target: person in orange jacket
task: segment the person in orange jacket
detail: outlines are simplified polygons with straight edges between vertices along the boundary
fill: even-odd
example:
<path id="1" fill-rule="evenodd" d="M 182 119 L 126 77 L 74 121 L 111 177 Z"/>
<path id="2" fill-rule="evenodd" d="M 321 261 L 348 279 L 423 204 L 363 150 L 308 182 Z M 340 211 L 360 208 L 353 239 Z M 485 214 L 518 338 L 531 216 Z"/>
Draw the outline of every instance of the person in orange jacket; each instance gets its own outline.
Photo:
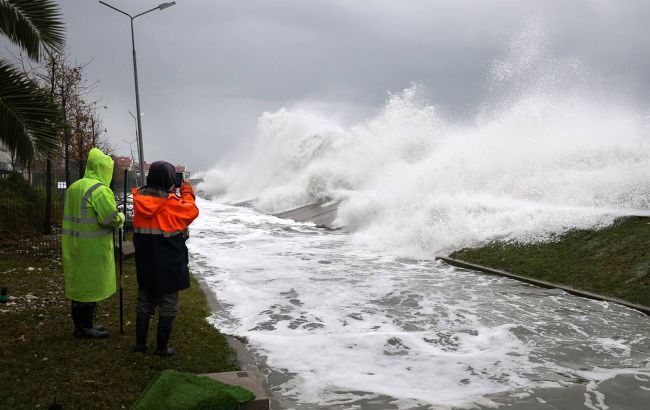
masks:
<path id="1" fill-rule="evenodd" d="M 138 285 L 138 299 L 136 309 L 136 340 L 135 351 L 144 353 L 147 349 L 147 337 L 150 319 L 157 307 L 159 316 L 156 347 L 154 354 L 161 356 L 170 356 L 176 354 L 175 350 L 168 345 L 173 323 L 178 311 L 178 292 L 190 286 L 188 263 L 188 251 L 186 245 L 188 227 L 199 214 L 193 190 L 187 179 L 180 185 L 180 196 L 175 193 L 175 167 L 166 161 L 155 161 L 150 167 L 146 186 L 133 189 L 134 216 L 133 221 L 135 256 Z"/>

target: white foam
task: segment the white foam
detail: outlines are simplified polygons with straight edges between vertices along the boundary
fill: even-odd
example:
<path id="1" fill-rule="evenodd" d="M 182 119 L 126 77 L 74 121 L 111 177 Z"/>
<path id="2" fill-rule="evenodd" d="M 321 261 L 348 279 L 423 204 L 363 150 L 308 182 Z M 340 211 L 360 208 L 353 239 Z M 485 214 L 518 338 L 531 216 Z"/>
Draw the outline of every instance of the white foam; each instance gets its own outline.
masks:
<path id="1" fill-rule="evenodd" d="M 588 408 L 592 410 L 607 410 L 610 408 L 605 403 L 605 397 L 602 393 L 597 390 L 597 383 L 591 380 L 586 387 L 586 391 L 584 394 L 585 400 L 584 405 Z"/>
<path id="2" fill-rule="evenodd" d="M 401 260 L 389 255 L 353 244 L 346 234 L 324 232 L 311 226 L 260 214 L 252 210 L 221 205 L 215 202 L 199 200 L 201 215 L 193 227 L 189 244 L 193 271 L 201 275 L 215 292 L 226 311 L 216 313 L 210 320 L 224 332 L 247 337 L 252 348 L 265 357 L 268 365 L 291 376 L 289 381 L 277 387 L 282 394 L 299 402 L 342 407 L 361 399 L 359 391 L 404 400 L 398 405 L 406 408 L 417 401 L 441 406 L 464 407 L 480 403 L 485 406 L 496 404 L 488 397 L 496 393 L 559 385 L 557 381 L 544 379 L 548 371 L 568 374 L 575 371 L 549 357 L 545 350 L 571 345 L 573 356 L 577 345 L 590 362 L 595 357 L 624 357 L 630 361 L 607 375 L 597 373 L 587 379 L 598 380 L 627 372 L 638 360 L 638 353 L 632 354 L 632 339 L 642 350 L 646 344 L 625 322 L 639 320 L 622 314 L 614 320 L 606 314 L 611 308 L 556 292 L 536 288 L 499 278 L 472 274 L 430 261 Z M 598 316 L 588 316 L 576 305 L 587 303 L 601 309 Z M 607 338 L 611 331 L 609 323 L 615 325 L 620 338 Z M 649 374 L 646 368 L 631 373 Z"/>
<path id="3" fill-rule="evenodd" d="M 431 403 L 459 405 L 505 388 L 527 383 L 516 372 L 525 363 L 526 349 L 509 331 L 509 325 L 487 327 L 481 324 L 472 306 L 462 303 L 444 308 L 445 314 L 437 319 L 436 309 L 443 309 L 437 297 L 442 289 L 434 282 L 427 297 L 416 297 L 394 278 L 394 269 L 426 273 L 417 265 L 398 263 L 392 258 L 350 248 L 341 235 L 321 234 L 312 229 L 309 236 L 284 236 L 271 226 L 286 226 L 287 221 L 255 214 L 246 210 L 235 210 L 237 218 L 216 218 L 213 211 L 228 209 L 214 203 L 200 202 L 201 216 L 190 241 L 195 270 L 201 269 L 222 303 L 228 306 L 232 320 L 221 315 L 212 318 L 223 331 L 244 336 L 266 356 L 269 365 L 299 375 L 283 390 L 289 395 L 298 390 L 301 400 L 335 402 L 342 399 L 337 390 L 377 392 L 398 398 L 422 400 Z M 393 298 L 413 297 L 413 307 L 420 317 L 396 320 L 389 306 L 383 306 L 382 301 Z M 247 221 L 260 229 L 233 229 L 229 221 Z M 446 345 L 439 335 L 442 330 L 453 345 Z M 290 224 L 292 229 L 302 229 L 300 224 Z M 506 352 L 517 352 L 518 356 L 507 356 Z M 464 329 L 476 329 L 470 334 Z"/>
<path id="4" fill-rule="evenodd" d="M 604 338 L 596 338 L 592 347 L 596 350 L 602 351 L 606 351 L 610 354 L 616 357 L 628 357 L 630 354 L 630 347 L 625 340 L 620 339 Z"/>

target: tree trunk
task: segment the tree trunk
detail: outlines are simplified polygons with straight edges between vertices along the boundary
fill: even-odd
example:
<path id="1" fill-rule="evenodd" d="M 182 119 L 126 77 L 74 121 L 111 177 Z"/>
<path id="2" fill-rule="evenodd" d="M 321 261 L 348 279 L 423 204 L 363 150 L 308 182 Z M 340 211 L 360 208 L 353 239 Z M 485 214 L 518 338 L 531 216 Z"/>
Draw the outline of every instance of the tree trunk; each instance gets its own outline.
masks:
<path id="1" fill-rule="evenodd" d="M 51 222 L 52 212 L 52 193 L 53 185 L 52 164 L 52 160 L 48 157 L 46 160 L 46 187 L 45 210 L 43 230 L 43 234 L 47 235 L 51 234 L 52 220 Z M 50 89 L 53 99 L 55 92 L 55 82 L 56 62 L 54 58 L 52 58 L 52 69 L 50 81 Z"/>
<path id="2" fill-rule="evenodd" d="M 92 132 L 91 137 L 92 143 L 92 147 L 96 147 L 97 141 L 97 136 L 95 130 L 95 122 L 94 113 L 92 118 L 91 116 L 91 126 Z"/>
<path id="3" fill-rule="evenodd" d="M 52 210 L 52 193 L 53 183 L 52 166 L 52 162 L 50 158 L 46 158 L 46 191 L 45 214 L 43 232 L 46 235 L 51 233 L 52 221 L 51 222 Z"/>
<path id="4" fill-rule="evenodd" d="M 62 113 L 64 121 L 64 158 L 65 170 L 66 188 L 70 186 L 71 180 L 70 176 L 69 155 L 70 135 L 70 131 L 67 122 L 67 101 L 65 91 L 62 85 L 61 90 L 61 99 Z"/>
<path id="5" fill-rule="evenodd" d="M 84 172 L 84 163 L 83 140 L 83 134 L 80 129 L 80 124 L 79 113 L 76 120 L 76 129 L 78 141 L 78 177 L 81 178 Z"/>

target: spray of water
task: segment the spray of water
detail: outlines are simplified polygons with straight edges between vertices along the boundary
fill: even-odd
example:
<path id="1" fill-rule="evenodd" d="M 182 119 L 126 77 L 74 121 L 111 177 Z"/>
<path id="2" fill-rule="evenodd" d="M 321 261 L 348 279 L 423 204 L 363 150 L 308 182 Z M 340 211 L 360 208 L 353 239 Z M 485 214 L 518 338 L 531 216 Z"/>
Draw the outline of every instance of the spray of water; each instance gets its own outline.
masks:
<path id="1" fill-rule="evenodd" d="M 266 212 L 276 212 L 318 201 L 341 201 L 338 222 L 353 232 L 357 240 L 402 254 L 422 256 L 496 239 L 527 241 L 544 240 L 567 229 L 603 226 L 625 212 L 646 213 L 650 206 L 650 132 L 643 115 L 608 90 L 607 81 L 593 74 L 575 58 L 554 58 L 546 49 L 542 31 L 534 24 L 513 41 L 507 56 L 490 67 L 489 96 L 474 120 L 466 124 L 447 121 L 425 97 L 421 86 L 416 84 L 390 97 L 380 113 L 364 122 L 347 128 L 330 117 L 306 108 L 283 109 L 260 116 L 257 142 L 246 159 L 231 168 L 209 170 L 201 189 L 209 195 L 230 202 L 254 199 L 254 207 Z"/>

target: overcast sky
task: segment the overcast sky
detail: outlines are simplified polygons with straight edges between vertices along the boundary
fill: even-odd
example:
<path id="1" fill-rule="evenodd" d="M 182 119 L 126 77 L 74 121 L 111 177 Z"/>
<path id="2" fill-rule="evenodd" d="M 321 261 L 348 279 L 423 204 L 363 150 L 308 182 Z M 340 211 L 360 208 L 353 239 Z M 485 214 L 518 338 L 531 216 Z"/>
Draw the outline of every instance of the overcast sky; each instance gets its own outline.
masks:
<path id="1" fill-rule="evenodd" d="M 555 54 L 576 57 L 622 89 L 640 106 L 648 106 L 650 86 L 650 1 L 644 0 L 329 0 L 177 0 L 177 5 L 162 11 L 156 10 L 135 20 L 135 35 L 138 63 L 145 157 L 149 162 L 162 159 L 187 165 L 191 170 L 204 169 L 246 147 L 253 139 L 259 114 L 305 103 L 316 104 L 344 113 L 348 122 L 360 121 L 381 109 L 389 92 L 397 93 L 414 82 L 424 84 L 433 103 L 450 116 L 471 117 L 482 100 L 491 63 L 505 54 L 511 41 L 531 19 L 542 23 Z M 92 61 L 85 71 L 90 82 L 98 81 L 95 93 L 108 108 L 103 112 L 104 124 L 119 154 L 129 154 L 129 145 L 120 141 L 135 138 L 135 124 L 128 112 L 135 112 L 129 19 L 93 0 L 62 0 L 61 4 L 67 27 L 67 46 L 71 57 L 79 62 Z M 106 2 L 134 15 L 160 4 L 154 0 L 110 0 Z"/>

